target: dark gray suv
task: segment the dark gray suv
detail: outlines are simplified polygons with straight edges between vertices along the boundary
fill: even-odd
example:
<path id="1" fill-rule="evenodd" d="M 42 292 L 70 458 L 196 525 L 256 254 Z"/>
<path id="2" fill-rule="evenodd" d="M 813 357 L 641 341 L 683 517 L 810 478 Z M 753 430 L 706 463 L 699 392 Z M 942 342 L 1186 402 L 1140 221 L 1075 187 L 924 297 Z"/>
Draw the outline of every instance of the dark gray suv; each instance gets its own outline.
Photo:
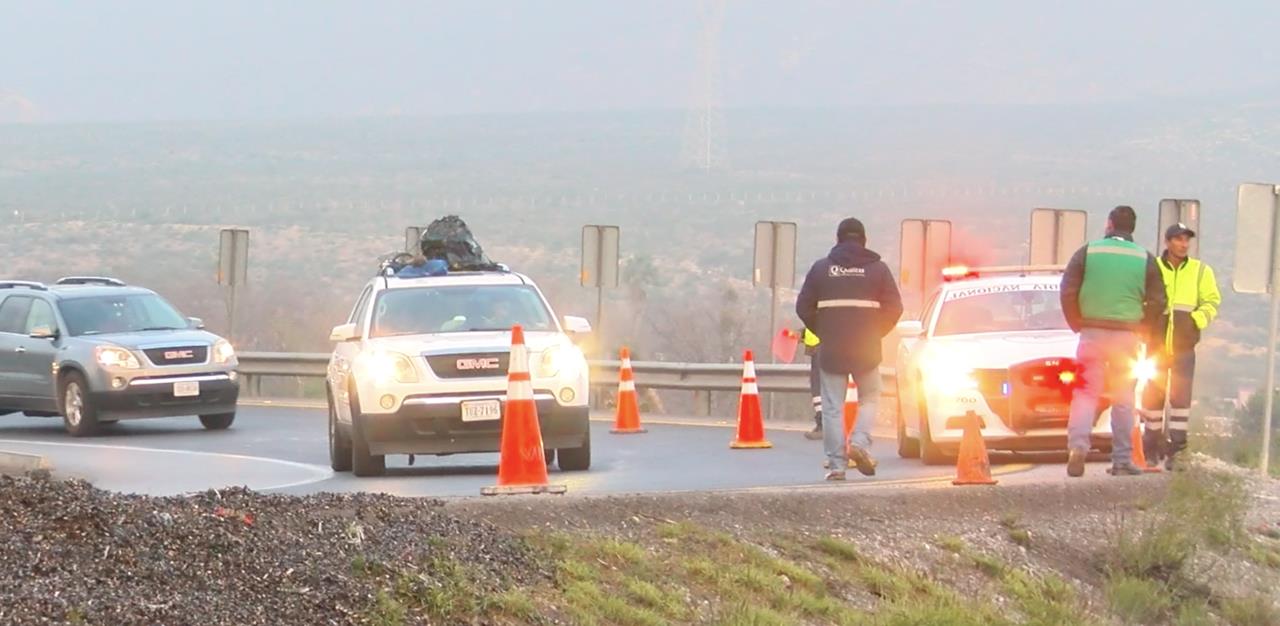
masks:
<path id="1" fill-rule="evenodd" d="M 197 415 L 205 428 L 215 430 L 228 428 L 234 420 L 239 387 L 236 356 L 230 342 L 204 330 L 200 319 L 184 317 L 168 302 L 151 290 L 129 286 L 113 278 L 67 277 L 53 285 L 24 281 L 0 281 L 0 415 L 20 411 L 29 416 L 62 416 L 68 432 L 77 437 L 95 434 L 101 425 L 124 419 L 189 415 Z"/>

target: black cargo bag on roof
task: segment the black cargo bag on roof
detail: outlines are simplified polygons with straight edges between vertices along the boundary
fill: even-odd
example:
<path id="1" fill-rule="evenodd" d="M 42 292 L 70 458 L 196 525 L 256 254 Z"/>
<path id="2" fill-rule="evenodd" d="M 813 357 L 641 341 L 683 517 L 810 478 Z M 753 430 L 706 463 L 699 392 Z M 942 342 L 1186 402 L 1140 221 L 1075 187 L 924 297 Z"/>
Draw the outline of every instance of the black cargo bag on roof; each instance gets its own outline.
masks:
<path id="1" fill-rule="evenodd" d="M 451 215 L 433 221 L 425 230 L 421 238 L 422 252 L 427 259 L 440 259 L 446 261 L 450 271 L 492 271 L 501 269 L 500 265 L 489 260 L 463 220 L 457 216 Z"/>

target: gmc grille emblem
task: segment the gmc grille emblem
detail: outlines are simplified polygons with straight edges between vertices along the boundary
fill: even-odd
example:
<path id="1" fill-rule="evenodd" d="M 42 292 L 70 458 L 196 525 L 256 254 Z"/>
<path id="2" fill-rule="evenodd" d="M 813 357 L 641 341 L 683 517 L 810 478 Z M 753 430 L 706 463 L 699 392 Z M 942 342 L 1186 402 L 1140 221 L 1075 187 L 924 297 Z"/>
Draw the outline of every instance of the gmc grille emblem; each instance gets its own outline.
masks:
<path id="1" fill-rule="evenodd" d="M 164 352 L 164 358 L 167 360 L 190 359 L 194 358 L 194 354 L 193 350 L 173 350 Z"/>
<path id="2" fill-rule="evenodd" d="M 464 358 L 462 359 L 457 359 L 456 364 L 457 369 L 461 371 L 498 369 L 501 361 L 497 358 Z"/>

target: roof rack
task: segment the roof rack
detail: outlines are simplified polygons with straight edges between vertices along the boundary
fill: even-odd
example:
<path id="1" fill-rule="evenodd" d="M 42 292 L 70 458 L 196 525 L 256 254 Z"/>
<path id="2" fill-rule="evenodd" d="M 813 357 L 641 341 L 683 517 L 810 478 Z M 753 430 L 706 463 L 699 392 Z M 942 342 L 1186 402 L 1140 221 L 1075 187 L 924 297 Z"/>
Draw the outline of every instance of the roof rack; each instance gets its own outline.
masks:
<path id="1" fill-rule="evenodd" d="M 8 280 L 0 281 L 0 289 L 6 289 L 25 288 L 38 291 L 47 291 L 47 287 L 42 283 L 34 281 Z"/>
<path id="2" fill-rule="evenodd" d="M 95 285 L 121 287 L 127 286 L 124 282 L 114 278 L 93 276 L 69 276 L 58 279 L 55 284 L 58 285 Z"/>

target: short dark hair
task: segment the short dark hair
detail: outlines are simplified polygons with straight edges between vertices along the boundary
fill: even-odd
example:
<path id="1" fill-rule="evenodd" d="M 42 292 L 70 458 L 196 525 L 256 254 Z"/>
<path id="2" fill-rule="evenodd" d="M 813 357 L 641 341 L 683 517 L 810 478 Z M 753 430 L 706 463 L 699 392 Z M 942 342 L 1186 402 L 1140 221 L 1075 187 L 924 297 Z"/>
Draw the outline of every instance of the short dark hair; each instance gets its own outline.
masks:
<path id="1" fill-rule="evenodd" d="M 1125 205 L 1121 205 L 1114 208 L 1109 215 L 1109 220 L 1113 230 L 1120 233 L 1132 235 L 1136 228 L 1136 213 L 1132 207 Z"/>

